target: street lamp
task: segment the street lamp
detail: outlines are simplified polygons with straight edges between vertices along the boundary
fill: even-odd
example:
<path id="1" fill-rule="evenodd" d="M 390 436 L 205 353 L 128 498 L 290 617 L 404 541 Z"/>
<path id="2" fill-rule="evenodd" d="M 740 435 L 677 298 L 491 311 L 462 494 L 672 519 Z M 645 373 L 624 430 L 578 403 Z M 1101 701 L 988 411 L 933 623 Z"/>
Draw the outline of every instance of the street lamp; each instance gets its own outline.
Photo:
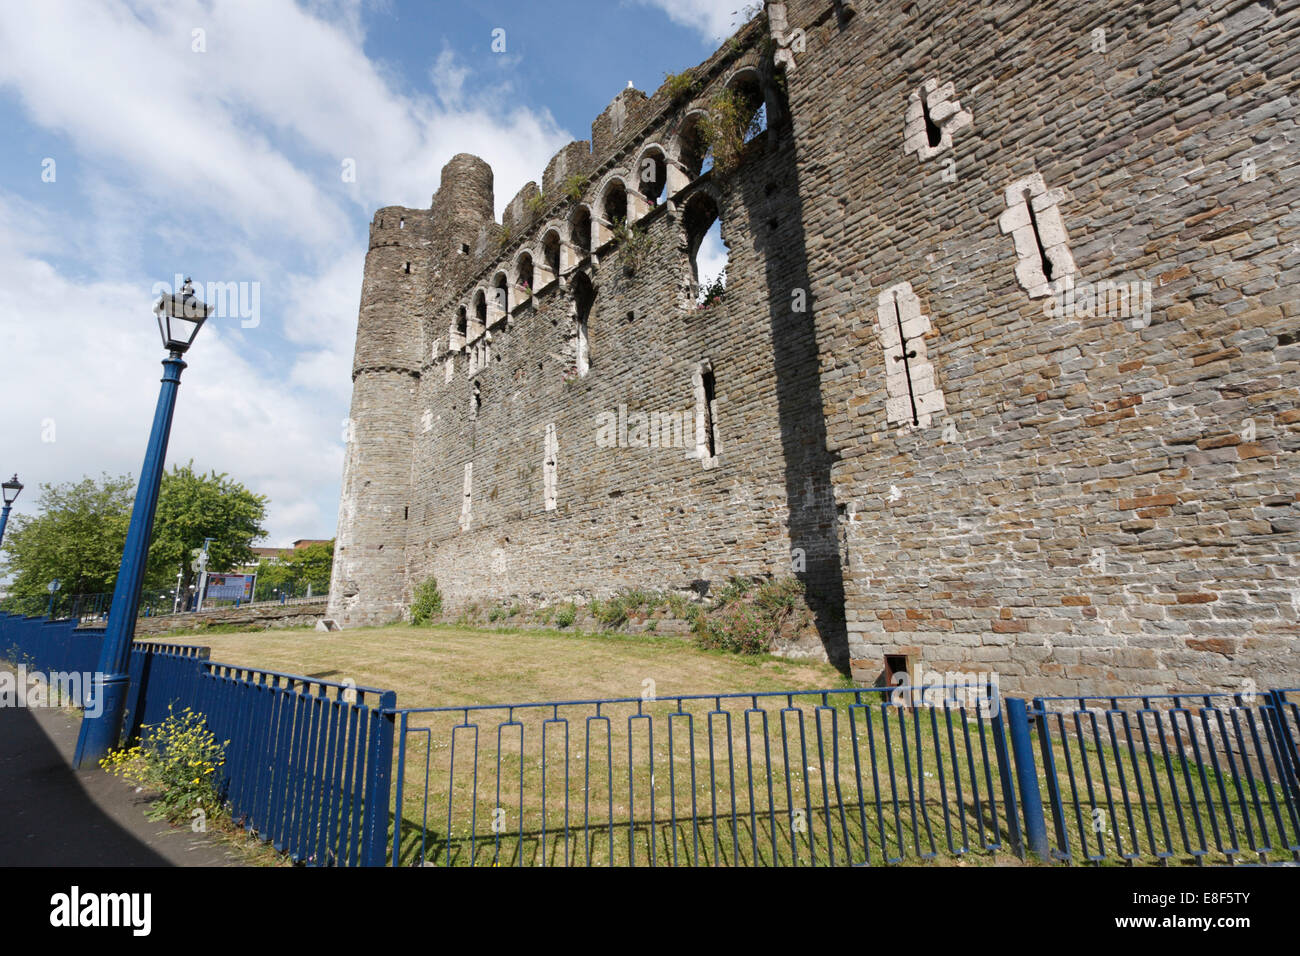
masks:
<path id="1" fill-rule="evenodd" d="M 2 543 L 5 529 L 12 505 L 24 487 L 19 481 L 16 474 L 10 480 L 3 483 L 0 487 L 3 493 L 3 508 L 0 512 L 0 543 Z"/>
<path id="2" fill-rule="evenodd" d="M 129 683 L 129 662 L 160 485 L 181 372 L 187 367 L 182 358 L 213 309 L 195 297 L 191 280 L 187 277 L 181 291 L 160 299 L 154 307 L 162 340 L 169 354 L 162 362 L 164 372 L 153 424 L 141 472 L 98 665 L 97 681 L 100 698 L 97 716 L 83 718 L 74 760 L 76 766 L 93 766 L 117 744 Z"/>

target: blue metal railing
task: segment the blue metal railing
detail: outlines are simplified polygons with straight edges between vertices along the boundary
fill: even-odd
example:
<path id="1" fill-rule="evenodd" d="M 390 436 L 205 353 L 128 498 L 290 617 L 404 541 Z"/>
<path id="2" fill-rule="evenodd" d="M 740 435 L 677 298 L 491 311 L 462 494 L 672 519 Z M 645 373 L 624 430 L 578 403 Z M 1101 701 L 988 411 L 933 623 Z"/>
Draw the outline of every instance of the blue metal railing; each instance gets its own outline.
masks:
<path id="1" fill-rule="evenodd" d="M 693 695 L 399 710 L 396 815 L 391 858 L 394 865 L 683 865 L 724 864 L 830 865 L 895 862 L 1009 847 L 1020 853 L 1020 831 L 997 692 L 985 688 L 984 705 L 952 696 L 921 701 L 895 687 L 778 693 Z"/>
<path id="2" fill-rule="evenodd" d="M 224 746 L 225 758 L 216 786 L 227 802 L 233 819 L 295 860 L 311 865 L 383 865 L 386 859 L 393 746 L 394 692 L 213 662 L 206 647 L 138 642 L 132 646 L 130 691 L 123 721 L 122 740 L 132 740 L 145 725 L 155 725 L 187 707 L 204 716 L 207 727 Z M 98 664 L 103 628 L 76 628 L 76 620 L 50 621 L 0 613 L 0 657 L 45 673 L 68 672 L 93 676 Z M 77 686 L 92 689 L 92 679 Z"/>
<path id="3" fill-rule="evenodd" d="M 1276 862 L 1300 859 L 1300 805 L 1295 796 L 1295 705 L 1287 703 L 1288 690 L 1257 695 L 1214 693 L 1035 699 L 1030 715 L 1038 741 L 1052 824 L 1049 856 L 1063 861 L 1116 862 L 1191 860 L 1197 863 Z"/>
<path id="4" fill-rule="evenodd" d="M 227 752 L 220 785 L 236 820 L 300 862 L 321 865 L 522 865 L 881 864 L 1000 851 L 1068 863 L 1276 863 L 1300 859 L 1300 688 L 1252 694 L 1200 693 L 1033 699 L 1001 698 L 994 688 L 890 688 L 578 700 L 397 710 L 393 692 L 209 661 L 207 647 L 137 642 L 133 648 L 124 737 L 184 706 L 202 713 Z M 0 612 L 0 656 L 42 671 L 92 673 L 104 630 Z"/>
<path id="5" fill-rule="evenodd" d="M 384 865 L 388 830 L 395 696 L 394 692 L 211 662 L 201 663 L 199 697 L 213 734 L 228 743 L 222 783 L 235 820 L 296 860 L 318 865 Z"/>

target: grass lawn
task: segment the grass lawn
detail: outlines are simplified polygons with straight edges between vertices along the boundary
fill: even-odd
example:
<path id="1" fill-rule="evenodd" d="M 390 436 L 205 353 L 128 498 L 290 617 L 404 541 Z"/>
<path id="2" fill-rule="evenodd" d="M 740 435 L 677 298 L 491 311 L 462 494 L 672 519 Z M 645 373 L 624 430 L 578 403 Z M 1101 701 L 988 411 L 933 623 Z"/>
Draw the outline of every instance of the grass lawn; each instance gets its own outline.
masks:
<path id="1" fill-rule="evenodd" d="M 444 626 L 424 628 L 399 625 L 327 633 L 303 629 L 226 633 L 189 632 L 188 637 L 166 638 L 210 646 L 212 660 L 338 681 L 350 678 L 358 684 L 396 691 L 399 707 L 426 707 L 642 696 L 650 680 L 657 695 L 821 689 L 852 686 L 830 664 L 703 650 L 686 638 L 614 634 L 599 635 L 537 630 L 473 630 Z"/>
<path id="2" fill-rule="evenodd" d="M 1011 863 L 1007 796 L 996 762 L 994 724 L 972 711 L 890 706 L 888 694 L 809 694 L 852 686 L 828 664 L 705 650 L 681 637 L 399 625 L 332 633 L 298 630 L 190 634 L 180 640 L 211 646 L 212 660 L 397 691 L 398 708 L 449 708 L 405 714 L 405 774 L 393 781 L 399 862 L 405 865 L 521 865 L 689 863 L 735 865 L 847 862 Z M 1215 849 L 1217 820 L 1226 822 L 1225 843 L 1241 845 L 1252 829 L 1276 850 L 1296 846 L 1294 822 L 1278 809 L 1278 793 L 1261 786 L 1245 765 L 1189 771 L 1184 766 L 1091 736 L 1070 738 L 1054 726 L 1051 741 L 1057 779 L 1068 803 L 1059 827 L 1077 859 L 1189 860 L 1200 834 L 1180 832 L 1176 812 L 1207 830 L 1204 862 L 1227 862 Z M 678 701 L 672 695 L 765 693 L 782 695 Z M 631 702 L 499 706 L 614 698 Z M 1055 817 L 1044 807 L 1052 844 L 1060 849 Z"/>
<path id="3" fill-rule="evenodd" d="M 1000 786 L 988 777 L 988 743 L 956 726 L 956 736 L 916 714 L 850 712 L 851 695 L 823 699 L 805 692 L 853 686 L 829 664 L 706 650 L 681 637 L 402 625 L 328 633 L 303 630 L 191 635 L 190 640 L 210 646 L 212 660 L 394 690 L 403 709 L 630 698 L 636 703 L 410 714 L 399 856 L 403 863 L 465 864 L 668 863 L 764 864 L 856 859 L 952 858 L 947 833 L 974 850 L 1003 830 Z M 676 703 L 670 695 L 803 692 L 801 696 Z M 988 785 L 1000 791 L 990 807 Z"/>

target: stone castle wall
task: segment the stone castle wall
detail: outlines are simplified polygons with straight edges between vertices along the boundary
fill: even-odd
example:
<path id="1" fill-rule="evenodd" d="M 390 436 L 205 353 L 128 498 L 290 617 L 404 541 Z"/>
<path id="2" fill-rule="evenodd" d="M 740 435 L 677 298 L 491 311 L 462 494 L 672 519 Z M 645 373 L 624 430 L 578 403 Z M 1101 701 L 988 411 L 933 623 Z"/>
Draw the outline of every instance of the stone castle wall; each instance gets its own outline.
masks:
<path id="1" fill-rule="evenodd" d="M 1004 3 L 971 10 L 943 2 L 873 4 L 805 0 L 775 5 L 693 72 L 700 85 L 688 96 L 625 90 L 594 123 L 591 143 L 572 143 L 493 220 L 491 169 L 468 155 L 450 162 L 429 210 L 382 209 L 375 219 L 358 331 L 353 408 L 330 615 L 349 625 L 398 615 L 418 582 L 434 574 L 448 601 L 585 599 L 628 587 L 707 589 L 732 574 L 799 575 L 808 584 L 828 657 L 867 682 L 891 667 L 996 671 L 1004 687 L 1047 694 L 1292 682 L 1298 677 L 1295 550 L 1300 543 L 1295 460 L 1300 348 L 1295 342 L 1300 219 L 1295 113 L 1300 4 Z M 731 175 L 696 173 L 693 124 L 724 87 L 766 104 L 768 124 Z M 724 301 L 696 309 L 691 243 L 711 202 L 730 253 Z M 636 413 L 683 413 L 697 431 L 672 448 L 636 447 Z M 622 182 L 643 241 L 618 241 L 604 207 Z M 668 180 L 662 202 L 639 197 L 642 170 Z M 1089 308 L 1083 294 L 1103 279 L 1118 283 Z M 711 374 L 717 402 L 703 415 L 702 381 Z M 546 268 L 550 234 L 559 239 L 558 275 Z M 581 247 L 586 214 L 592 215 L 590 251 Z"/>

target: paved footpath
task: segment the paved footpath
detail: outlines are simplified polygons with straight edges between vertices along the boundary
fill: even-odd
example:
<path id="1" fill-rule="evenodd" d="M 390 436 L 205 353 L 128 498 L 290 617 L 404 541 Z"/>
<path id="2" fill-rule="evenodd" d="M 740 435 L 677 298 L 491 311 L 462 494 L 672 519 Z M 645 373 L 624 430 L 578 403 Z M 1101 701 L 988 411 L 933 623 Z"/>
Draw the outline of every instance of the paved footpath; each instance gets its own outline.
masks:
<path id="1" fill-rule="evenodd" d="M 0 866 L 231 866 L 240 863 L 237 853 L 212 837 L 147 819 L 147 802 L 135 787 L 98 769 L 73 771 L 72 762 L 80 721 L 79 712 L 61 709 L 0 706 Z"/>

